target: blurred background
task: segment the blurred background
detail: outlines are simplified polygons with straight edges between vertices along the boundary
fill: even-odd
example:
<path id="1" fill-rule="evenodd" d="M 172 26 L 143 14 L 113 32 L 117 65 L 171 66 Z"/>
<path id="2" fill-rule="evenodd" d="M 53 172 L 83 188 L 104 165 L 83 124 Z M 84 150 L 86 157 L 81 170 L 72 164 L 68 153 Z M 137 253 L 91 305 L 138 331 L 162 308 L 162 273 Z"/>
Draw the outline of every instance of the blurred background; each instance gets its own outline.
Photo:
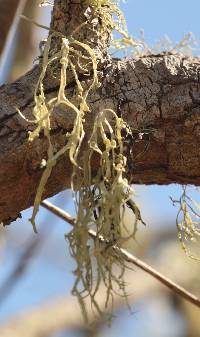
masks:
<path id="1" fill-rule="evenodd" d="M 70 293 L 74 280 L 73 274 L 74 264 L 70 257 L 68 246 L 64 236 L 70 229 L 69 225 L 41 207 L 38 218 L 39 234 L 35 236 L 29 220 L 32 210 L 28 209 L 22 213 L 22 218 L 6 228 L 0 227 L 0 336 L 51 337 L 93 336 L 116 337 L 128 336 L 145 337 L 200 337 L 200 310 L 170 292 L 157 282 L 135 267 L 133 271 L 127 272 L 127 281 L 129 289 L 132 314 L 128 311 L 124 302 L 118 299 L 116 304 L 115 317 L 111 327 L 107 327 L 104 321 L 98 322 L 89 331 L 82 322 L 80 310 Z M 127 248 L 135 255 L 141 258 L 161 272 L 200 297 L 200 263 L 187 258 L 182 250 L 178 241 L 175 222 L 178 209 L 173 206 L 170 200 L 170 196 L 177 200 L 181 194 L 181 186 L 177 185 L 163 186 L 138 186 L 134 186 L 136 202 L 140 205 L 142 215 L 147 225 L 140 226 L 136 242 L 130 242 Z M 197 42 L 200 35 L 199 17 L 200 7 L 200 0 L 170 0 L 166 1 L 152 0 L 128 0 L 121 5 L 126 17 L 130 34 L 138 38 L 143 30 L 148 45 L 155 45 L 164 40 L 175 45 L 179 41 L 189 32 L 193 32 Z M 7 0 L 16 11 L 11 16 L 12 25 L 4 42 L 0 34 L 0 69 L 0 84 L 14 80 L 32 67 L 39 54 L 39 42 L 46 37 L 46 31 L 18 17 L 21 12 L 38 22 L 48 26 L 50 18 L 51 7 L 37 7 L 37 1 L 31 0 L 23 1 Z M 72 193 L 68 190 L 50 199 L 52 203 L 75 215 Z M 6 0 L 0 0 L 0 23 L 4 13 Z M 196 193 L 191 185 L 190 190 L 191 195 Z M 193 53 L 198 55 L 198 48 Z"/>

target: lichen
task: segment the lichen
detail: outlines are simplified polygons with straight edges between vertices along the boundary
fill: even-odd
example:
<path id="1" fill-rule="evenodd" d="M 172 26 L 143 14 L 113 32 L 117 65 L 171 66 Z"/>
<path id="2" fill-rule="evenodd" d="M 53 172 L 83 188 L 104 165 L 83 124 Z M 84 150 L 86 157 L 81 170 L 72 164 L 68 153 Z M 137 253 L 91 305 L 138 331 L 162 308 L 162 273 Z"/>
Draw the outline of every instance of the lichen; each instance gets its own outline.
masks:
<path id="1" fill-rule="evenodd" d="M 47 159 L 42 160 L 43 173 L 36 194 L 31 221 L 34 231 L 37 232 L 35 220 L 43 195 L 46 184 L 54 166 L 60 157 L 67 154 L 73 167 L 71 185 L 74 192 L 77 211 L 77 220 L 71 232 L 65 236 L 69 239 L 71 255 L 75 258 L 77 266 L 75 272 L 76 278 L 72 293 L 78 297 L 84 317 L 87 321 L 87 311 L 84 301 L 86 295 L 90 297 L 92 306 L 98 314 L 103 313 L 96 298 L 100 285 L 104 284 L 106 290 L 105 307 L 113 301 L 113 294 L 117 291 L 126 298 L 126 292 L 124 280 L 125 264 L 122 258 L 114 256 L 111 251 L 113 245 L 119 246 L 131 237 L 135 238 L 138 222 L 141 218 L 138 207 L 131 199 L 133 192 L 126 177 L 127 158 L 125 153 L 124 140 L 131 131 L 122 118 L 114 111 L 108 107 L 98 113 L 94 111 L 95 117 L 92 131 L 88 138 L 88 146 L 84 153 L 84 161 L 80 156 L 80 149 L 85 137 L 84 125 L 87 118 L 87 114 L 91 109 L 88 102 L 88 96 L 91 90 L 97 90 L 100 84 L 98 73 L 98 59 L 90 44 L 74 39 L 74 34 L 66 36 L 51 30 L 45 44 L 42 59 L 41 72 L 34 94 L 35 105 L 33 111 L 33 120 L 27 120 L 18 109 L 19 114 L 30 123 L 34 123 L 36 127 L 29 135 L 29 141 L 33 142 L 42 132 L 48 141 L 48 148 Z M 107 39 L 108 35 L 115 30 L 121 35 L 121 40 L 115 41 L 112 35 L 110 43 L 116 48 L 126 47 L 129 45 L 136 46 L 137 42 L 128 36 L 125 20 L 115 1 L 107 0 L 90 0 L 87 5 L 92 7 L 94 17 L 103 19 L 98 32 L 100 39 Z M 51 140 L 51 118 L 57 108 L 62 106 L 63 111 L 72 111 L 74 116 L 73 130 L 66 134 L 66 144 L 57 151 Z M 44 78 L 52 68 L 58 72 L 56 76 L 59 80 L 59 88 L 57 93 L 49 98 L 45 93 Z M 124 221 L 125 208 L 130 206 L 135 214 L 135 219 L 132 225 L 132 234 L 127 230 Z M 73 76 L 75 85 L 73 98 L 67 95 L 68 75 Z M 51 41 L 57 37 L 61 40 L 61 49 L 55 51 L 51 51 Z M 86 85 L 81 82 L 79 76 L 80 68 L 89 78 Z M 97 239 L 92 242 L 87 231 L 91 228 L 96 229 Z M 94 157 L 99 163 L 96 173 L 92 170 Z M 106 243 L 103 245 L 98 239 L 103 237 Z M 48 1 L 42 1 L 41 4 L 46 5 Z M 123 226 L 125 230 L 126 235 L 122 234 Z M 84 26 L 88 24 L 86 19 Z"/>
<path id="2" fill-rule="evenodd" d="M 119 1 L 105 0 L 84 0 L 88 7 L 85 13 L 86 20 L 72 32 L 71 36 L 66 36 L 51 29 L 43 50 L 40 75 L 35 90 L 34 98 L 33 119 L 29 120 L 18 110 L 19 114 L 28 122 L 36 125 L 35 129 L 29 133 L 29 141 L 33 142 L 43 133 L 48 142 L 47 160 L 43 158 L 41 165 L 43 172 L 36 194 L 31 221 L 34 231 L 37 232 L 36 225 L 36 218 L 46 185 L 51 173 L 59 158 L 64 155 L 68 156 L 73 168 L 71 182 L 77 213 L 77 220 L 71 232 L 65 236 L 69 241 L 71 254 L 76 261 L 75 276 L 75 281 L 72 292 L 78 298 L 84 318 L 88 322 L 87 308 L 84 298 L 89 297 L 92 306 L 97 315 L 102 315 L 105 309 L 99 306 L 97 296 L 101 285 L 106 289 L 104 302 L 105 308 L 112 307 L 115 292 L 127 299 L 126 286 L 124 279 L 126 265 L 118 250 L 113 251 L 112 246 L 119 247 L 131 238 L 135 239 L 139 221 L 143 222 L 137 204 L 132 200 L 133 192 L 127 180 L 127 157 L 128 151 L 126 141 L 131 135 L 131 129 L 117 113 L 108 106 L 99 112 L 92 111 L 88 101 L 89 94 L 101 85 L 98 68 L 98 56 L 90 41 L 79 41 L 74 37 L 83 29 L 90 29 L 89 24 L 98 22 L 97 39 L 103 47 L 109 42 L 111 52 L 125 49 L 130 46 L 134 48 L 134 56 L 139 57 L 156 52 L 146 44 L 143 37 L 139 40 L 134 39 L 129 36 L 124 17 L 118 6 Z M 200 236 L 200 226 L 199 205 L 186 194 L 186 187 L 183 187 L 183 192 L 179 200 L 173 200 L 174 203 L 179 205 L 179 209 L 176 222 L 178 231 L 178 237 L 186 254 L 193 258 L 198 259 L 195 255 L 191 253 L 187 244 L 198 240 Z M 72 111 L 74 118 L 72 131 L 66 134 L 66 143 L 58 151 L 51 140 L 51 118 L 59 107 L 67 113 Z M 49 98 L 45 91 L 44 78 L 51 74 L 59 80 L 59 90 Z M 94 115 L 91 134 L 87 134 L 87 146 L 84 152 L 80 150 L 85 138 L 85 123 L 87 119 L 89 110 Z M 134 213 L 134 220 L 132 224 L 132 234 L 126 227 L 124 216 L 126 207 L 130 207 Z M 190 36 L 190 34 L 175 46 L 170 48 L 170 52 L 184 49 Z M 73 97 L 68 95 L 67 86 L 72 80 L 75 84 Z M 51 49 L 52 40 L 59 39 L 58 48 Z M 96 230 L 96 239 L 92 240 L 89 234 L 90 229 Z M 43 6 L 50 5 L 49 1 L 41 0 L 39 5 Z M 86 82 L 81 81 L 80 74 L 84 74 L 87 78 Z M 117 39 L 113 35 L 113 31 L 117 32 Z M 94 162 L 99 164 L 94 169 Z M 108 317 L 112 317 L 111 312 Z"/>
<path id="3" fill-rule="evenodd" d="M 200 261 L 200 257 L 195 253 L 191 250 L 197 242 L 200 242 L 200 207 L 199 203 L 192 198 L 189 194 L 188 189 L 187 191 L 187 186 L 183 185 L 182 188 L 182 194 L 178 200 L 171 199 L 174 205 L 178 205 L 179 209 L 177 214 L 176 221 L 178 236 L 181 246 L 186 255 L 192 259 Z"/>

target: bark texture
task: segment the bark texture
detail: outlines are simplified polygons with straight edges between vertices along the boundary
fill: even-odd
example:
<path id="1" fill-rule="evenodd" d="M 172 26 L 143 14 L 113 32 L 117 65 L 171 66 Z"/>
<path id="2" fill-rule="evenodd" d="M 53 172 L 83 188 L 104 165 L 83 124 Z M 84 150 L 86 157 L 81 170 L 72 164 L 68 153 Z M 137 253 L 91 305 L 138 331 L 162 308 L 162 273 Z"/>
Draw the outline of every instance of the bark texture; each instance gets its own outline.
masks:
<path id="1" fill-rule="evenodd" d="M 179 55 L 172 55 L 160 54 L 141 58 L 137 60 L 111 60 L 101 69 L 102 85 L 97 92 L 91 94 L 89 98 L 91 109 L 86 118 L 86 133 L 91 132 L 91 122 L 98 111 L 104 108 L 113 108 L 122 115 L 131 128 L 134 136 L 129 142 L 134 154 L 129 159 L 129 179 L 131 183 L 158 184 L 181 183 L 200 184 L 200 174 L 199 170 L 200 162 L 200 101 L 199 82 L 200 58 L 185 58 Z M 43 135 L 31 144 L 27 141 L 28 131 L 33 129 L 33 125 L 29 125 L 16 113 L 16 106 L 29 118 L 34 104 L 33 99 L 34 88 L 38 78 L 40 70 L 38 65 L 17 81 L 11 84 L 2 86 L 0 92 L 0 222 L 7 224 L 17 218 L 22 210 L 32 205 L 42 172 L 40 165 L 42 158 L 46 158 L 47 143 Z M 67 156 L 63 156 L 55 167 L 44 192 L 44 198 L 51 196 L 70 186 L 71 174 L 71 167 Z M 70 111 L 57 110 L 52 117 L 52 139 L 58 149 L 65 144 L 67 132 L 72 130 L 73 121 L 74 117 Z M 50 97 L 58 90 L 57 84 L 46 78 L 46 95 Z M 68 86 L 68 94 L 73 95 L 74 84 L 72 80 Z M 62 1 L 56 0 L 55 6 L 61 5 Z M 57 18 L 61 7 L 55 7 L 57 12 Z M 55 27 L 61 21 L 54 19 Z M 94 160 L 94 170 L 99 161 Z"/>

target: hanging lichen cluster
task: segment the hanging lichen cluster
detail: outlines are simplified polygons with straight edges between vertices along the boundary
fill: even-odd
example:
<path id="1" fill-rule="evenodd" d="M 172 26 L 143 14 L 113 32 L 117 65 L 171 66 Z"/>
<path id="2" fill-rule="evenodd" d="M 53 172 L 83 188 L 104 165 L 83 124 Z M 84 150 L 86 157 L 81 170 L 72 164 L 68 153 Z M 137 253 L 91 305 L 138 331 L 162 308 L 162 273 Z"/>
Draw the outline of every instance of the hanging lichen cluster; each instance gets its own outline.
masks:
<path id="1" fill-rule="evenodd" d="M 178 238 L 180 242 L 182 248 L 186 254 L 188 256 L 193 259 L 200 261 L 199 254 L 192 252 L 193 244 L 195 244 L 196 248 L 198 247 L 196 244 L 197 242 L 200 243 L 200 207 L 199 203 L 190 196 L 186 186 L 184 185 L 182 188 L 182 193 L 179 199 L 175 200 L 171 198 L 174 205 L 178 205 L 179 208 L 178 213 L 176 218 L 176 222 L 178 234 Z"/>
<path id="2" fill-rule="evenodd" d="M 89 297 L 92 305 L 97 314 L 103 314 L 97 299 L 99 287 L 103 285 L 106 289 L 105 306 L 112 305 L 113 295 L 116 292 L 127 298 L 124 280 L 125 266 L 123 259 L 119 256 L 113 255 L 112 246 L 120 246 L 131 237 L 135 238 L 138 223 L 141 219 L 138 207 L 131 199 L 133 192 L 126 179 L 127 161 L 125 146 L 125 139 L 131 136 L 131 131 L 122 118 L 108 106 L 99 112 L 92 111 L 88 101 L 89 92 L 99 89 L 100 84 L 96 51 L 91 47 L 90 42 L 81 41 L 74 38 L 76 32 L 89 24 L 87 18 L 91 11 L 85 12 L 86 20 L 69 36 L 65 36 L 58 32 L 50 31 L 43 51 L 40 76 L 34 94 L 35 105 L 33 111 L 33 120 L 27 120 L 18 109 L 19 114 L 30 123 L 36 124 L 34 131 L 29 132 L 29 140 L 34 141 L 43 132 L 48 141 L 48 158 L 42 160 L 43 173 L 36 194 L 31 222 L 36 233 L 36 227 L 35 220 L 46 184 L 57 161 L 62 155 L 67 155 L 73 167 L 71 184 L 74 195 L 77 212 L 77 218 L 74 228 L 66 237 L 69 241 L 71 254 L 76 261 L 75 280 L 72 293 L 77 296 L 85 319 L 87 320 L 87 309 L 85 305 L 85 298 Z M 124 17 L 118 6 L 118 1 L 106 0 L 88 0 L 88 5 L 93 11 L 93 21 L 102 19 L 97 34 L 104 45 L 109 40 L 110 48 L 120 50 L 131 46 L 135 47 L 136 55 L 140 54 L 142 43 L 129 37 Z M 67 113 L 73 113 L 74 119 L 72 131 L 66 134 L 66 144 L 57 151 L 51 139 L 51 118 L 59 107 Z M 177 221 L 180 239 L 185 250 L 184 240 L 188 238 L 193 240 L 200 232 L 194 228 L 192 220 L 187 216 L 188 201 L 183 193 L 180 205 L 185 219 L 181 222 Z M 50 71 L 59 81 L 59 88 L 56 94 L 50 98 L 45 94 L 44 78 Z M 85 136 L 85 124 L 89 111 L 93 113 L 94 119 L 91 135 L 87 135 L 87 146 L 84 152 L 80 150 Z M 124 221 L 125 208 L 130 206 L 136 216 L 132 226 L 132 234 L 126 227 Z M 73 97 L 68 95 L 67 86 L 72 77 L 75 84 Z M 58 38 L 60 47 L 55 50 L 51 48 L 52 41 Z M 96 240 L 92 240 L 89 235 L 89 229 L 94 229 L 97 235 Z M 87 76 L 87 83 L 82 82 L 79 75 L 81 73 Z M 112 33 L 116 30 L 120 38 L 114 39 Z M 92 170 L 94 159 L 98 163 L 96 170 Z M 50 3 L 44 0 L 39 3 L 44 6 Z"/>
<path id="3" fill-rule="evenodd" d="M 105 306 L 112 304 L 113 293 L 117 292 L 126 297 L 125 285 L 123 280 L 125 269 L 124 260 L 111 253 L 112 245 L 120 245 L 131 237 L 135 238 L 137 223 L 140 218 L 140 213 L 136 204 L 131 200 L 132 190 L 126 178 L 126 170 L 127 160 L 124 148 L 124 140 L 130 133 L 130 129 L 121 117 L 108 107 L 99 112 L 91 111 L 95 115 L 92 132 L 89 136 L 86 149 L 82 155 L 83 161 L 80 156 L 80 149 L 85 136 L 84 124 L 87 119 L 87 115 L 91 108 L 88 103 L 88 96 L 91 90 L 97 90 L 100 85 L 98 73 L 98 59 L 90 44 L 75 39 L 73 34 L 66 36 L 54 31 L 50 31 L 49 36 L 45 44 L 42 57 L 41 72 L 34 94 L 35 105 L 33 111 L 34 120 L 30 121 L 25 118 L 19 110 L 20 115 L 30 123 L 36 124 L 34 131 L 29 132 L 29 141 L 34 141 L 43 132 L 48 141 L 48 160 L 43 159 L 41 165 L 44 170 L 36 194 L 31 222 L 36 233 L 35 218 L 38 212 L 45 186 L 54 166 L 59 158 L 64 155 L 69 156 L 73 169 L 71 184 L 74 193 L 77 212 L 77 221 L 71 232 L 65 236 L 69 239 L 71 255 L 75 258 L 77 266 L 75 272 L 76 278 L 72 293 L 78 297 L 85 318 L 87 321 L 87 311 L 84 300 L 88 296 L 92 305 L 98 314 L 102 313 L 96 297 L 99 287 L 103 284 L 106 288 Z M 106 41 L 110 38 L 110 45 L 119 48 L 137 44 L 128 34 L 124 18 L 115 1 L 107 0 L 91 0 L 87 2 L 93 10 L 93 23 L 96 17 L 103 19 L 98 32 L 100 38 Z M 62 107 L 62 110 L 73 112 L 74 120 L 72 131 L 66 134 L 66 145 L 56 152 L 51 139 L 51 118 L 58 107 Z M 49 98 L 45 94 L 44 78 L 51 67 L 58 72 L 56 77 L 59 78 L 59 90 L 53 97 Z M 127 204 L 136 215 L 132 225 L 132 233 L 125 227 L 124 214 Z M 73 77 L 75 83 L 74 94 L 72 98 L 67 94 L 68 74 Z M 61 39 L 61 48 L 52 53 L 51 44 L 56 37 Z M 80 71 L 90 78 L 86 85 L 81 82 L 79 76 Z M 92 242 L 88 232 L 91 228 L 95 229 L 97 236 L 96 240 Z M 92 161 L 95 157 L 98 162 L 96 173 L 92 172 Z M 111 34 L 115 30 L 121 35 L 121 39 L 116 41 Z M 87 19 L 76 31 L 88 24 Z M 48 1 L 41 1 L 41 5 L 46 5 Z M 104 245 L 99 239 L 104 238 Z"/>

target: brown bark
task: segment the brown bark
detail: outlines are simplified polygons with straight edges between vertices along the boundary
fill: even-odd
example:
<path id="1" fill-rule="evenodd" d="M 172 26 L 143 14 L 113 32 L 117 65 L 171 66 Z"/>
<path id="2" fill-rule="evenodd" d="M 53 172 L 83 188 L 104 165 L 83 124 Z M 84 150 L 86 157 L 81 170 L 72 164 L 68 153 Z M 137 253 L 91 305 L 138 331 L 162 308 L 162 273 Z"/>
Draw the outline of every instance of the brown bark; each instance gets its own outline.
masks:
<path id="1" fill-rule="evenodd" d="M 86 133 L 91 130 L 91 121 L 98 110 L 105 107 L 112 108 L 121 113 L 133 131 L 135 138 L 131 145 L 133 149 L 133 158 L 129 158 L 129 180 L 134 183 L 155 184 L 183 183 L 200 184 L 199 166 L 200 162 L 200 152 L 199 147 L 200 141 L 199 116 L 200 112 L 199 79 L 200 60 L 196 58 L 185 58 L 179 55 L 164 55 L 153 55 L 135 60 L 113 60 L 102 69 L 102 86 L 94 93 L 90 95 L 91 110 L 86 118 Z M 32 205 L 42 171 L 40 167 L 41 160 L 46 157 L 46 149 L 47 143 L 43 135 L 33 143 L 29 143 L 27 139 L 27 131 L 32 129 L 33 125 L 29 125 L 16 113 L 16 106 L 27 116 L 31 118 L 31 110 L 33 106 L 33 90 L 39 74 L 39 65 L 12 84 L 1 87 L 0 92 L 0 160 L 0 220 L 5 224 L 9 223 L 18 216 L 20 211 Z M 55 167 L 44 192 L 44 198 L 51 196 L 70 186 L 71 168 L 67 155 L 62 157 Z M 58 149 L 66 142 L 66 133 L 72 129 L 73 119 L 72 112 L 57 110 L 52 117 L 52 138 Z M 58 89 L 56 83 L 47 80 L 46 87 L 46 95 L 53 96 Z M 68 95 L 73 94 L 73 80 L 68 87 Z M 56 0 L 55 7 L 63 2 Z M 139 133 L 144 133 L 141 140 Z M 72 2 L 70 0 L 63 3 Z"/>

